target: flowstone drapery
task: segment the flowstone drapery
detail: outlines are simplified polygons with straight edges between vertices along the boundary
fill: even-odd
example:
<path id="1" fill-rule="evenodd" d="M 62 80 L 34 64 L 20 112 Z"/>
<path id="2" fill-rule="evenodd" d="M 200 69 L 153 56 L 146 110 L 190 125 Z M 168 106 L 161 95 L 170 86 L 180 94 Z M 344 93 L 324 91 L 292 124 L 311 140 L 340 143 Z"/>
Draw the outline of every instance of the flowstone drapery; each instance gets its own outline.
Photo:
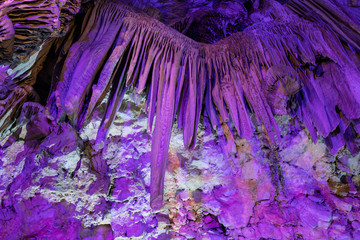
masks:
<path id="1" fill-rule="evenodd" d="M 108 134 L 127 90 L 146 97 L 147 131 L 152 134 L 151 155 L 151 207 L 159 210 L 163 204 L 164 179 L 168 158 L 169 144 L 174 123 L 182 130 L 184 146 L 189 149 L 195 148 L 199 121 L 205 115 L 214 129 L 220 126 L 230 130 L 227 135 L 229 141 L 235 138 L 251 139 L 258 129 L 263 129 L 268 151 L 267 155 L 272 165 L 276 165 L 279 157 L 276 152 L 283 137 L 273 116 L 288 114 L 305 126 L 313 142 L 323 139 L 333 156 L 345 145 L 354 156 L 359 151 L 360 117 L 360 15 L 335 1 L 304 1 L 292 0 L 283 5 L 275 1 L 262 1 L 252 19 L 252 24 L 244 29 L 212 44 L 197 42 L 159 21 L 136 9 L 114 0 L 84 2 L 80 11 L 80 1 L 0 1 L 0 60 L 0 130 L 5 143 L 12 137 L 33 134 L 38 139 L 49 135 L 54 125 L 67 121 L 78 133 L 90 122 L 94 111 L 105 99 L 106 109 L 91 150 L 93 155 L 102 151 Z M 25 124 L 27 118 L 31 122 L 42 118 L 47 119 L 31 125 L 27 133 L 16 132 L 16 125 Z M 101 158 L 93 158 L 92 167 L 98 172 L 106 172 L 107 165 Z M 279 174 L 274 166 L 272 173 L 275 179 Z M 34 113 L 41 112 L 41 118 Z"/>
<path id="2" fill-rule="evenodd" d="M 253 125 L 264 125 L 272 147 L 276 149 L 280 134 L 273 115 L 288 113 L 295 115 L 307 128 L 314 142 L 323 136 L 333 154 L 346 144 L 355 154 L 358 150 L 354 140 L 359 129 L 360 107 L 359 62 L 357 52 L 359 48 L 357 26 L 355 21 L 350 25 L 354 31 L 344 29 L 345 35 L 336 27 L 335 32 L 323 22 L 313 22 L 299 18 L 277 2 L 267 2 L 262 14 L 269 19 L 264 22 L 255 23 L 243 31 L 212 44 L 198 43 L 142 13 L 137 13 L 130 8 L 115 1 L 97 1 L 86 8 L 82 27 L 71 29 L 63 39 L 46 43 L 45 51 L 52 45 L 62 49 L 63 54 L 54 66 L 56 70 L 51 83 L 52 87 L 46 105 L 48 114 L 57 121 L 69 121 L 78 130 L 88 121 L 93 111 L 110 91 L 105 117 L 99 129 L 95 146 L 98 151 L 103 147 L 103 142 L 118 110 L 123 95 L 129 87 L 138 93 L 144 92 L 147 96 L 148 131 L 152 132 L 155 117 L 152 148 L 152 176 L 151 195 L 153 208 L 162 207 L 162 193 L 170 134 L 174 120 L 178 121 L 178 127 L 183 129 L 184 145 L 191 149 L 196 143 L 196 134 L 200 115 L 203 111 L 209 118 L 213 127 L 226 122 L 230 128 L 234 127 L 238 136 L 248 139 L 253 135 Z M 20 107 L 23 102 L 19 95 L 34 84 L 12 75 L 3 78 L 6 83 L 10 77 L 24 87 L 13 91 L 3 102 L 2 121 L 7 125 L 15 115 L 9 113 Z M 4 15 L 6 29 L 5 42 L 13 35 L 8 18 Z M 99 171 L 106 169 L 103 162 L 96 162 L 93 166 Z M 37 71 L 35 67 L 29 75 L 35 79 Z M 295 9 L 296 2 L 292 1 L 290 7 Z M 341 19 L 352 20 L 341 14 Z M 12 101 L 16 90 L 18 96 Z M 325 19 L 332 24 L 333 19 Z"/>

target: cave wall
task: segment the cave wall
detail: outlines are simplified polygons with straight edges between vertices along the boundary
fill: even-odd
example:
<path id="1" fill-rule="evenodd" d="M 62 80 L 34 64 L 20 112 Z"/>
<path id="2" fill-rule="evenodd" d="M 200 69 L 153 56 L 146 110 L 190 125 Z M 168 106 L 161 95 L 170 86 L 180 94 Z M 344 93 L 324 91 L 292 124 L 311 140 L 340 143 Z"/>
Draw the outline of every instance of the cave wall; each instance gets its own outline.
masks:
<path id="1" fill-rule="evenodd" d="M 276 118 L 284 137 L 278 153 L 279 161 L 275 163 L 269 160 L 270 149 L 255 137 L 247 141 L 239 138 L 232 142 L 227 140 L 228 135 L 220 128 L 218 134 L 214 135 L 207 117 L 201 120 L 197 137 L 198 144 L 192 152 L 183 148 L 182 132 L 173 128 L 165 179 L 164 206 L 160 211 L 153 211 L 150 206 L 150 185 L 151 135 L 147 133 L 147 123 L 144 109 L 144 99 L 136 99 L 133 94 L 128 94 L 123 101 L 103 150 L 95 155 L 91 145 L 105 109 L 105 104 L 99 107 L 92 120 L 78 135 L 69 124 L 60 124 L 40 144 L 28 139 L 20 139 L 11 143 L 1 151 L 1 197 L 2 201 L 0 234 L 3 239 L 47 239 L 51 238 L 80 239 L 269 239 L 356 239 L 360 237 L 359 207 L 358 190 L 360 186 L 360 172 L 359 155 L 352 157 L 348 150 L 342 150 L 335 156 L 331 155 L 323 141 L 314 144 L 309 138 L 309 133 L 295 124 L 290 118 L 285 116 Z M 105 173 L 97 173 L 91 166 L 95 158 L 101 158 L 108 167 Z"/>
<path id="2" fill-rule="evenodd" d="M 0 99 L 0 239 L 355 239 L 360 239 L 360 156 L 359 152 L 360 110 L 360 13 L 358 1 L 167 1 L 130 1 L 66 1 L 15 1 L 0 1 Z"/>

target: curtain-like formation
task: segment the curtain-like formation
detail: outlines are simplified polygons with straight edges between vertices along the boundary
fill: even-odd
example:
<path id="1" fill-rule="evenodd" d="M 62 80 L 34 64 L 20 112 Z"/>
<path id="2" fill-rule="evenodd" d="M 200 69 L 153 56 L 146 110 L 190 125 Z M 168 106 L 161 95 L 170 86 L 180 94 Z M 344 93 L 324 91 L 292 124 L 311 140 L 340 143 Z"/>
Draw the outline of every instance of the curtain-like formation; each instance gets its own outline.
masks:
<path id="1" fill-rule="evenodd" d="M 360 71 L 359 56 L 355 49 L 359 49 L 359 32 L 353 32 L 340 41 L 339 35 L 325 24 L 311 22 L 287 13 L 286 18 L 280 17 L 279 11 L 289 11 L 277 2 L 271 2 L 268 12 L 269 20 L 251 26 L 244 31 L 213 44 L 198 43 L 142 13 L 136 13 L 131 9 L 116 2 L 117 1 L 97 1 L 88 11 L 84 19 L 80 37 L 69 49 L 64 56 L 65 61 L 58 61 L 56 68 L 61 73 L 53 78 L 53 90 L 47 102 L 48 112 L 58 121 L 69 120 L 78 130 L 89 120 L 93 111 L 110 91 L 105 116 L 99 129 L 95 147 L 101 148 L 104 140 L 118 110 L 125 91 L 131 87 L 138 93 L 145 92 L 147 96 L 148 131 L 153 132 L 151 178 L 151 206 L 159 209 L 162 205 L 162 195 L 171 129 L 175 120 L 183 130 L 184 144 L 189 150 L 195 146 L 197 128 L 202 110 L 208 116 L 213 127 L 226 122 L 240 137 L 248 139 L 253 136 L 254 125 L 263 125 L 274 148 L 280 140 L 280 133 L 273 115 L 289 113 L 297 116 L 309 131 L 314 142 L 319 137 L 323 137 L 334 154 L 346 143 L 353 152 L 357 151 L 357 146 L 352 142 L 360 132 Z M 101 170 L 103 163 L 96 163 L 97 170 Z"/>

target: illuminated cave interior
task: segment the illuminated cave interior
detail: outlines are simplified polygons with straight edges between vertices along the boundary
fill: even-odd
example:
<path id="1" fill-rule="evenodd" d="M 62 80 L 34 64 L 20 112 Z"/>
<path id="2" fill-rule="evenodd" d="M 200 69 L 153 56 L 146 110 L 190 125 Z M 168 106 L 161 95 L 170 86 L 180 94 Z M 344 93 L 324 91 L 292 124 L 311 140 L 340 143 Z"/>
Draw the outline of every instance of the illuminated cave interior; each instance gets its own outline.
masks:
<path id="1" fill-rule="evenodd" d="M 116 0 L 0 0 L 0 239 L 8 240 L 25 239 L 209 239 L 213 240 L 230 239 L 360 239 L 360 1 L 356 0 L 147 0 L 124 1 Z"/>

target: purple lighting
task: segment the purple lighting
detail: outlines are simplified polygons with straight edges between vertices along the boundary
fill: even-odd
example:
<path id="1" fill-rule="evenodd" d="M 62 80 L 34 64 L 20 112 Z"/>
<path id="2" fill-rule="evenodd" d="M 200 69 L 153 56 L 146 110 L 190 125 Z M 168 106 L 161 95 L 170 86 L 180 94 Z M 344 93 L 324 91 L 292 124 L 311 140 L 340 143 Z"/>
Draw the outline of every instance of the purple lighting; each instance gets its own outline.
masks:
<path id="1" fill-rule="evenodd" d="M 292 239 L 360 239 L 360 152 L 360 10 L 358 1 L 316 0 L 183 1 L 51 0 L 0 0 L 0 239 Z"/>

